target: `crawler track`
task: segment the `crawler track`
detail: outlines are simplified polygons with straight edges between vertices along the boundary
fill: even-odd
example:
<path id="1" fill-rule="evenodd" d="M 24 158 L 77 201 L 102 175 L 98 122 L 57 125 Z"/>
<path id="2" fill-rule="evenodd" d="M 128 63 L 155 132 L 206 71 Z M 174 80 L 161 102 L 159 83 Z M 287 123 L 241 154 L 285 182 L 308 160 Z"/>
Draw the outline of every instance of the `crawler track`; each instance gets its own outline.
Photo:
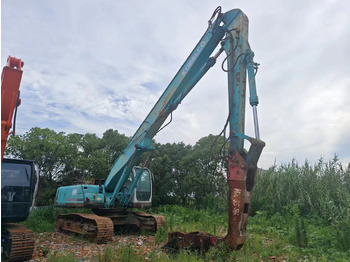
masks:
<path id="1" fill-rule="evenodd" d="M 141 212 L 132 212 L 132 215 L 137 217 L 141 221 L 141 229 L 143 229 L 151 232 L 155 232 L 161 228 L 165 223 L 165 217 L 161 215 L 152 215 L 147 213 Z"/>
<path id="2" fill-rule="evenodd" d="M 107 217 L 112 220 L 115 227 L 124 226 L 133 226 L 139 229 L 139 230 L 143 230 L 154 233 L 162 227 L 165 223 L 165 217 L 161 215 L 154 215 L 143 212 L 135 212 L 117 208 L 115 209 L 93 209 L 93 212 L 98 215 L 103 217 Z"/>
<path id="3" fill-rule="evenodd" d="M 79 234 L 84 236 L 93 241 L 97 241 L 97 243 L 105 243 L 112 240 L 114 231 L 113 223 L 111 219 L 92 214 L 73 213 L 75 214 L 66 214 L 57 216 L 56 229 L 57 232 L 66 232 Z"/>
<path id="4" fill-rule="evenodd" d="M 79 213 L 58 215 L 55 228 L 57 232 L 78 234 L 98 243 L 106 243 L 113 239 L 114 227 L 125 226 L 134 226 L 141 230 L 145 230 L 151 232 L 155 232 L 164 225 L 165 221 L 164 216 L 158 215 L 152 215 L 142 212 L 130 212 L 118 209 L 115 210 L 111 209 L 103 209 L 99 210 L 93 210 L 98 214 L 87 214 Z"/>
<path id="5" fill-rule="evenodd" d="M 3 229 L 5 242 L 4 251 L 6 261 L 25 261 L 31 259 L 34 248 L 34 233 L 28 229 L 24 226 L 19 224 L 10 223 L 2 225 Z"/>

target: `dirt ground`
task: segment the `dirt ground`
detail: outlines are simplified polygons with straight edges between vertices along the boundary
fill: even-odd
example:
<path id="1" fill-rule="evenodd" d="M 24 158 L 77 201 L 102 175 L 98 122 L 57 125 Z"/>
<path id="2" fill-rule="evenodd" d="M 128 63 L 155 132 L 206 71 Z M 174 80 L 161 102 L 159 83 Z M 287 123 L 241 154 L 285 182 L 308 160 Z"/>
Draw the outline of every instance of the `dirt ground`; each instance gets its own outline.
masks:
<path id="1" fill-rule="evenodd" d="M 35 247 L 33 257 L 29 262 L 48 261 L 48 256 L 57 252 L 66 252 L 71 254 L 76 257 L 80 261 L 97 261 L 99 254 L 103 256 L 107 244 L 99 244 L 88 241 L 76 236 L 68 236 L 61 233 L 53 232 L 48 233 L 41 233 L 36 235 Z M 113 241 L 109 242 L 109 245 L 113 246 L 133 244 L 139 255 L 143 256 L 146 261 L 151 251 L 160 248 L 155 242 L 154 236 L 139 236 L 135 235 L 121 236 L 115 235 Z"/>

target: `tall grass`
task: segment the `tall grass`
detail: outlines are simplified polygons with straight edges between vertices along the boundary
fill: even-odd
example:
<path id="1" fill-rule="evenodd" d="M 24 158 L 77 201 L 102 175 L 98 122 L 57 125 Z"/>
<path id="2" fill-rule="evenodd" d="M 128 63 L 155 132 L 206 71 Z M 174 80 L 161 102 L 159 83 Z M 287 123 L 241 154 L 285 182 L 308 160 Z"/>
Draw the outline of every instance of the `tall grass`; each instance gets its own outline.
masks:
<path id="1" fill-rule="evenodd" d="M 324 248 L 330 247 L 342 251 L 350 251 L 350 165 L 346 168 L 339 162 L 337 156 L 327 162 L 322 158 L 312 166 L 307 160 L 300 166 L 294 159 L 291 163 L 277 167 L 275 166 L 264 172 L 258 175 L 255 188 L 254 188 L 251 206 L 251 216 L 265 214 L 265 220 L 270 219 L 275 220 L 276 217 L 283 217 L 288 228 L 280 224 L 288 233 L 291 242 L 300 247 L 317 246 Z"/>
<path id="2" fill-rule="evenodd" d="M 253 195 L 251 207 L 251 215 L 255 213 L 259 210 L 263 210 L 272 215 L 276 213 L 285 214 L 291 213 L 294 205 L 297 205 L 301 216 L 306 217 L 313 217 L 321 219 L 329 224 L 334 224 L 340 221 L 343 221 L 349 218 L 350 206 L 350 171 L 349 167 L 344 169 L 336 156 L 331 160 L 326 162 L 321 158 L 316 164 L 312 165 L 307 161 L 301 166 L 294 159 L 291 163 L 278 167 L 274 166 L 267 171 L 258 175 Z"/>

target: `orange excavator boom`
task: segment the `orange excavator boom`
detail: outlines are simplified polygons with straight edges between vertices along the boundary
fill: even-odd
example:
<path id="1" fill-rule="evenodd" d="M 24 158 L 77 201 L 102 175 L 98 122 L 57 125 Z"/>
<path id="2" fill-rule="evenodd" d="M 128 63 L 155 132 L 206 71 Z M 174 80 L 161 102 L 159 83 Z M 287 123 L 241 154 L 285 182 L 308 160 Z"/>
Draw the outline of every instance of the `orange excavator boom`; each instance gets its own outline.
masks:
<path id="1" fill-rule="evenodd" d="M 17 108 L 20 104 L 20 94 L 19 89 L 22 76 L 23 72 L 22 69 L 24 62 L 14 57 L 9 56 L 7 61 L 7 65 L 3 69 L 1 79 L 1 164 L 2 162 L 8 137 L 8 136 L 15 131 L 11 131 L 12 127 L 16 125 L 12 123 L 14 113 L 16 117 Z"/>

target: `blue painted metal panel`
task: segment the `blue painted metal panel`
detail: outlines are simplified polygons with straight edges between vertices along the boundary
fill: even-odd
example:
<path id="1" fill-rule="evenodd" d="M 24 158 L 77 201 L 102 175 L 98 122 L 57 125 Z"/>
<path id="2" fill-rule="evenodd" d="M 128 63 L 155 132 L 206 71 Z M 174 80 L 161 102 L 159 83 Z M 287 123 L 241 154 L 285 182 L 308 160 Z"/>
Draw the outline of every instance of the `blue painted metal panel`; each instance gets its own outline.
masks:
<path id="1" fill-rule="evenodd" d="M 56 206 L 78 206 L 99 205 L 104 206 L 105 201 L 105 197 L 103 193 L 100 186 L 96 185 L 75 185 L 71 186 L 62 187 L 58 188 L 56 195 Z"/>

